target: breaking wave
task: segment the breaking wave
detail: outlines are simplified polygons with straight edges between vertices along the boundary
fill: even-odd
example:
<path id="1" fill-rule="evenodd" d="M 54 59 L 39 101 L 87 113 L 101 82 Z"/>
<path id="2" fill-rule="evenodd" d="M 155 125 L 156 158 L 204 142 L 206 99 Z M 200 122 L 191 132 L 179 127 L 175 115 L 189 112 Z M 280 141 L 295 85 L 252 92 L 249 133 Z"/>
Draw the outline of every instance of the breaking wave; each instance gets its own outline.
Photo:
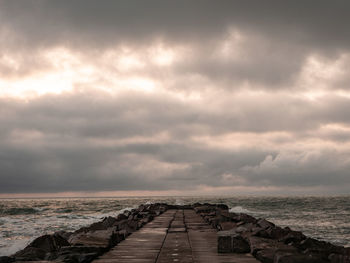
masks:
<path id="1" fill-rule="evenodd" d="M 16 208 L 11 208 L 0 210 L 0 215 L 19 215 L 34 214 L 39 213 L 45 210 L 46 209 L 41 208 L 37 208 L 35 207 L 31 208 L 25 207 L 14 207 Z"/>
<path id="2" fill-rule="evenodd" d="M 230 207 L 229 212 L 236 213 L 251 213 L 253 212 L 249 210 L 244 208 L 241 206 L 236 206 L 231 208 Z"/>

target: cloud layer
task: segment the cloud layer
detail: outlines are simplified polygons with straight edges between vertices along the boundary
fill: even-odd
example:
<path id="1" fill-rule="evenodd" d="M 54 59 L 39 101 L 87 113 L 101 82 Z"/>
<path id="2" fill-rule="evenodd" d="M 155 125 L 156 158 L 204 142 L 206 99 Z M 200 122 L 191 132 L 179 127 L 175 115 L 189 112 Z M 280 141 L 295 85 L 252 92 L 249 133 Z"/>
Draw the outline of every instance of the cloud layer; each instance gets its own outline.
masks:
<path id="1" fill-rule="evenodd" d="M 350 38 L 347 28 L 349 18 L 346 14 L 348 1 L 302 3 L 271 1 L 221 1 L 215 4 L 211 1 L 149 1 L 145 2 L 113 1 L 0 1 L 0 193 L 34 193 L 94 191 L 178 191 L 184 193 L 248 194 L 311 193 L 345 193 L 350 185 L 350 135 L 349 92 Z"/>

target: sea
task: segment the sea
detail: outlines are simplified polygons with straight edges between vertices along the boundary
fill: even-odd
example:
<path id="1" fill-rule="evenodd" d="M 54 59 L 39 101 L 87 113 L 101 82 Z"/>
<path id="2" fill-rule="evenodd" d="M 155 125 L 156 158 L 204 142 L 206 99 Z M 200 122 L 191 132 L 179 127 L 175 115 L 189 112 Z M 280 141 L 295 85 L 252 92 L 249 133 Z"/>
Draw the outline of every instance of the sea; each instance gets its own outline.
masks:
<path id="1" fill-rule="evenodd" d="M 33 240 L 41 235 L 53 233 L 60 230 L 73 231 L 98 221 L 107 216 L 115 216 L 127 209 L 135 208 L 144 203 L 165 202 L 171 204 L 188 204 L 197 202 L 222 203 L 228 205 L 232 212 L 249 214 L 258 218 L 265 218 L 282 227 L 288 226 L 294 230 L 299 230 L 308 236 L 345 246 L 350 246 L 350 196 L 315 197 L 204 197 L 150 197 L 76 198 L 0 199 L 0 256 L 10 255 L 23 248 Z"/>

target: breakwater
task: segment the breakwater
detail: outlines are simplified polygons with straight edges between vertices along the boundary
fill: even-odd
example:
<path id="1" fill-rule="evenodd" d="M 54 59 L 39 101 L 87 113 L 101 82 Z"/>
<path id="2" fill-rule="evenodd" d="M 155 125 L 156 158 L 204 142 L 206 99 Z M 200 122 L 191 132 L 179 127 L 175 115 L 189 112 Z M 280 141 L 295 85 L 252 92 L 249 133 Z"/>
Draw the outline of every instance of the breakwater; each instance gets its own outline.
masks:
<path id="1" fill-rule="evenodd" d="M 25 248 L 9 257 L 1 257 L 0 262 L 29 261 L 80 262 L 85 263 L 96 261 L 96 263 L 119 262 L 262 262 L 284 263 L 289 262 L 333 262 L 350 262 L 350 249 L 307 237 L 303 233 L 286 228 L 282 228 L 264 219 L 258 219 L 243 213 L 230 213 L 227 206 L 213 204 L 171 205 L 159 203 L 155 204 L 143 205 L 114 217 L 106 217 L 101 221 L 79 229 L 74 232 L 57 232 L 52 235 L 45 235 L 36 239 Z"/>

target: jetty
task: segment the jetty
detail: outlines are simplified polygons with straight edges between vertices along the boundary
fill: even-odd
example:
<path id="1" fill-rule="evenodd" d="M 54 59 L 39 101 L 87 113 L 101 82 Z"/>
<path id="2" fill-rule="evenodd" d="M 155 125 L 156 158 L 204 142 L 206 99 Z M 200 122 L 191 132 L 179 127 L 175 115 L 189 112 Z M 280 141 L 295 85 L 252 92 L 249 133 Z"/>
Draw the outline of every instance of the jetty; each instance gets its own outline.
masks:
<path id="1" fill-rule="evenodd" d="M 350 248 L 335 245 L 308 237 L 298 231 L 279 227 L 265 219 L 256 218 L 243 213 L 230 213 L 228 207 L 222 204 L 211 204 L 171 205 L 158 203 L 141 205 L 136 209 L 125 211 L 115 217 L 106 217 L 101 221 L 79 229 L 74 232 L 57 232 L 51 235 L 44 235 L 36 239 L 23 249 L 9 257 L 0 257 L 0 263 L 25 262 L 50 263 L 54 262 L 83 263 L 131 263 L 135 262 L 158 263 L 183 262 L 208 263 L 254 263 L 258 262 L 269 263 L 350 263 Z"/>
<path id="2" fill-rule="evenodd" d="M 97 263 L 119 262 L 123 263 L 134 262 L 156 263 L 179 262 L 236 262 L 254 263 L 258 261 L 251 254 L 236 254 L 232 255 L 226 254 L 221 254 L 217 252 L 217 239 L 216 230 L 211 227 L 208 223 L 191 209 L 171 209 L 156 218 L 151 222 L 105 254 L 92 262 Z"/>

